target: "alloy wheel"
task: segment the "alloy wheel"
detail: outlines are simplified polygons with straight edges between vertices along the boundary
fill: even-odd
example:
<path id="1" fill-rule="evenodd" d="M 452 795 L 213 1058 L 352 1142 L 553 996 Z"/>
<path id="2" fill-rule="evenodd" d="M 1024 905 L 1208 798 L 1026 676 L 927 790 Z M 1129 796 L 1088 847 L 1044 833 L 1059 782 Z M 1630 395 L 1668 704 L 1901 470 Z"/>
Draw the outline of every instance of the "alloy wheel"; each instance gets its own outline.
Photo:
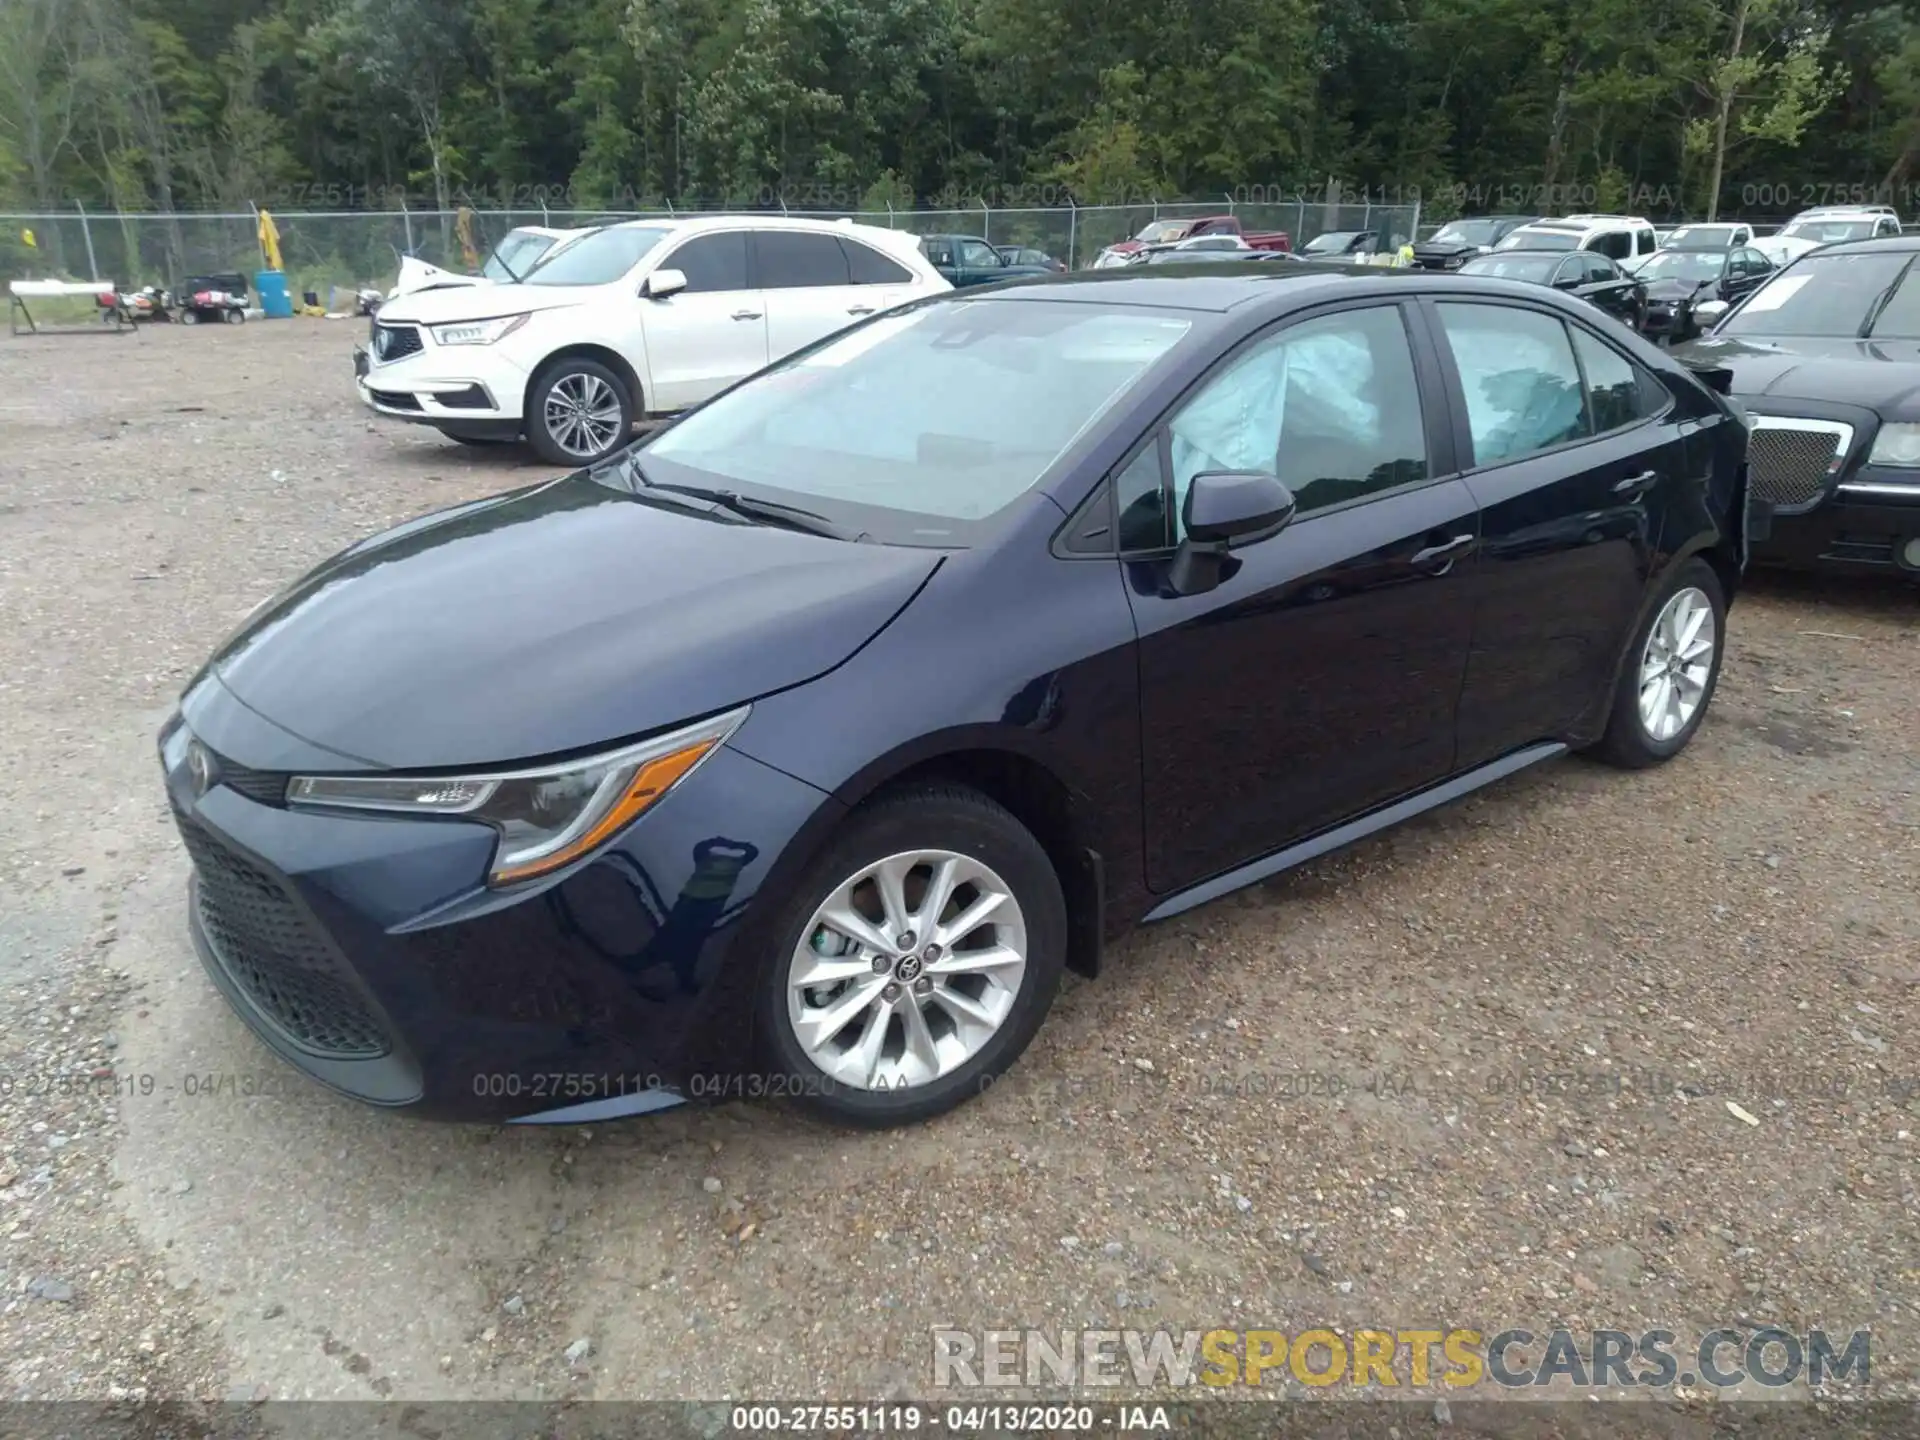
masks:
<path id="1" fill-rule="evenodd" d="M 835 886 L 804 927 L 787 969 L 787 1018 L 801 1050 L 826 1076 L 853 1089 L 891 1091 L 928 1084 L 972 1060 L 999 1031 L 1013 1009 L 1028 963 L 1027 924 L 1011 889 L 994 870 L 974 858 L 950 850 L 930 849 L 894 854 L 864 867 Z"/>
<path id="2" fill-rule="evenodd" d="M 555 445 L 566 454 L 582 459 L 593 459 L 607 450 L 619 438 L 622 409 L 619 397 L 606 381 L 593 374 L 575 371 L 564 375 L 551 386 L 544 403 L 545 426 Z"/>
<path id="3" fill-rule="evenodd" d="M 1717 639 L 1713 607 L 1707 595 L 1697 587 L 1686 587 L 1676 592 L 1664 605 L 1649 633 L 1640 669 L 1639 716 L 1647 736 L 1657 742 L 1668 742 L 1687 728 L 1701 707 L 1712 670 Z"/>

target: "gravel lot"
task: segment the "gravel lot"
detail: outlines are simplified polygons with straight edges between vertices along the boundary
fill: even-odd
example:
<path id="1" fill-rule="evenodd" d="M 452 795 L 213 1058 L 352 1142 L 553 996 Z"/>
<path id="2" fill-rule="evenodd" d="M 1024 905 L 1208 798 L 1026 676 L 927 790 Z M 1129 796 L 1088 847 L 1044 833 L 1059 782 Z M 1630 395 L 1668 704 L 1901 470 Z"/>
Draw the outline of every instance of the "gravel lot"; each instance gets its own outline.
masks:
<path id="1" fill-rule="evenodd" d="M 193 667 L 254 602 L 333 550 L 389 522 L 549 474 L 521 451 L 473 452 L 359 410 L 347 362 L 359 323 L 299 322 L 0 342 L 0 953 L 0 1398 L 878 1397 L 929 1393 L 931 1326 L 1303 1326 L 1872 1327 L 1877 1392 L 1913 1385 L 1920 1342 L 1920 1087 L 1920 593 L 1897 586 L 1761 581 L 1735 606 L 1730 659 L 1710 722 L 1681 761 L 1628 777 L 1572 759 L 1133 939 L 1097 985 L 1071 981 L 1034 1050 L 1002 1087 L 956 1116 L 907 1132 L 849 1137 L 772 1106 L 738 1106 L 563 1133 L 439 1128 L 382 1117 L 293 1077 L 230 1016 L 200 972 L 183 929 L 184 856 L 165 813 L 152 737 Z M 1240 1094 L 1203 1094 L 1210 1075 L 1234 1077 Z"/>

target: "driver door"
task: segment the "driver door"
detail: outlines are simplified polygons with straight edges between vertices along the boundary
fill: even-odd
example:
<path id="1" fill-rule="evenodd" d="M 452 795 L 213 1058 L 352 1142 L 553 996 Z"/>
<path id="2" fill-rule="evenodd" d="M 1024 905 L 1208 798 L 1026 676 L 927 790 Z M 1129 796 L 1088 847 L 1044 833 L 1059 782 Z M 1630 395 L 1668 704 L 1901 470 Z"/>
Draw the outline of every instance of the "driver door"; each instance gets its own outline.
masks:
<path id="1" fill-rule="evenodd" d="M 1445 779 L 1454 765 L 1456 709 L 1468 659 L 1478 507 L 1453 468 L 1436 361 L 1424 344 L 1416 350 L 1400 303 L 1378 301 L 1319 312 L 1260 334 L 1221 363 L 1117 480 L 1124 570 L 1138 631 L 1148 886 L 1157 894 L 1178 890 L 1244 864 L 1397 797 Z M 1217 588 L 1183 596 L 1170 587 L 1172 546 L 1180 540 L 1180 505 L 1194 474 L 1220 469 L 1268 469 L 1294 490 L 1297 518 L 1276 536 L 1233 553 Z"/>

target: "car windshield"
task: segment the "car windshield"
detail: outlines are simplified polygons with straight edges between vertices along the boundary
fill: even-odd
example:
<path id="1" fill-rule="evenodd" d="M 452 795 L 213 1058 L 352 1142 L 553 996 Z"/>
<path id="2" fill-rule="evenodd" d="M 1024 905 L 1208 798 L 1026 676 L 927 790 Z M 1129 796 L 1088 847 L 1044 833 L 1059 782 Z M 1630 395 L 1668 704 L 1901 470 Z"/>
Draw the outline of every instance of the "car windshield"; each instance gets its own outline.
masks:
<path id="1" fill-rule="evenodd" d="M 1735 228 L 1731 226 L 1691 226 L 1672 230 L 1664 244 L 1668 248 L 1694 251 L 1725 249 L 1731 247 L 1734 241 Z"/>
<path id="2" fill-rule="evenodd" d="M 1138 233 L 1135 238 L 1142 243 L 1162 243 L 1180 238 L 1190 226 L 1191 222 L 1167 220 L 1153 222 Z"/>
<path id="3" fill-rule="evenodd" d="M 1580 236 L 1573 232 L 1522 229 L 1513 232 L 1499 243 L 1497 249 L 1519 249 L 1569 251 L 1578 248 Z"/>
<path id="4" fill-rule="evenodd" d="M 525 230 L 514 230 L 503 237 L 483 266 L 481 273 L 488 278 L 508 282 L 528 274 L 539 260 L 556 242 L 554 237 Z"/>
<path id="5" fill-rule="evenodd" d="M 1356 237 L 1359 232 L 1326 232 L 1308 242 L 1304 247 L 1305 253 L 1321 253 L 1344 250 Z"/>
<path id="6" fill-rule="evenodd" d="M 648 253 L 673 232 L 667 227 L 619 226 L 601 230 L 553 252 L 529 274 L 523 272 L 524 284 L 550 286 L 592 286 L 613 283 L 625 275 Z"/>
<path id="7" fill-rule="evenodd" d="M 1481 219 L 1457 221 L 1443 226 L 1431 239 L 1433 244 L 1491 245 L 1497 233 L 1498 221 Z"/>
<path id="8" fill-rule="evenodd" d="M 1665 279 L 1681 279 L 1698 281 L 1718 279 L 1725 267 L 1727 252 L 1699 250 L 1664 250 L 1647 259 L 1637 272 L 1642 278 Z"/>
<path id="9" fill-rule="evenodd" d="M 1716 334 L 1785 337 L 1857 337 L 1873 311 L 1915 259 L 1913 251 L 1871 253 L 1810 254 L 1774 276 L 1723 323 Z M 1910 277 L 1881 309 L 1871 334 L 1899 338 L 1920 336 L 1917 288 Z"/>
<path id="10" fill-rule="evenodd" d="M 787 360 L 673 423 L 635 453 L 649 481 L 743 489 L 825 514 L 882 542 L 943 547 L 965 544 L 972 528 L 1028 492 L 1065 450 L 1192 328 L 1190 320 L 1156 310 L 1009 300 L 928 302 L 865 322 Z"/>
<path id="11" fill-rule="evenodd" d="M 1872 220 L 1829 220 L 1804 220 L 1791 222 L 1780 232 L 1780 238 L 1811 241 L 1823 245 L 1872 238 L 1877 223 Z"/>
<path id="12" fill-rule="evenodd" d="M 1480 256 L 1461 267 L 1462 273 L 1484 275 L 1542 284 L 1548 283 L 1562 259 L 1557 255 L 1521 254 Z"/>

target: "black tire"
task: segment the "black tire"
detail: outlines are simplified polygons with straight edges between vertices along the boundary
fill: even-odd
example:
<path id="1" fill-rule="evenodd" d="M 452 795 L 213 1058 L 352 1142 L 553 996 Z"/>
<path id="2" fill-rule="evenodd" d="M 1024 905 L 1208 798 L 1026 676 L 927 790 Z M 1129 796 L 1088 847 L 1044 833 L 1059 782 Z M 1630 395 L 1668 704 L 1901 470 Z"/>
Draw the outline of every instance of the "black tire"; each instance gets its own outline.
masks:
<path id="1" fill-rule="evenodd" d="M 1594 757 L 1621 768 L 1639 769 L 1666 762 L 1685 748 L 1704 720 L 1713 699 L 1725 651 L 1727 606 L 1720 580 L 1710 565 L 1698 557 L 1688 561 L 1671 577 L 1637 629 L 1633 641 L 1622 664 L 1606 732 L 1591 752 Z M 1662 739 L 1651 733 L 1641 714 L 1640 699 L 1650 639 L 1676 597 L 1688 589 L 1706 596 L 1714 629 L 1713 648 L 1698 705 L 1677 732 Z"/>
<path id="2" fill-rule="evenodd" d="M 629 391 L 627 382 L 601 363 L 581 357 L 567 357 L 554 362 L 539 373 L 529 388 L 525 421 L 526 437 L 541 459 L 556 465 L 585 466 L 606 457 L 630 443 L 636 401 Z M 614 433 L 610 441 L 589 452 L 563 444 L 550 430 L 547 421 L 547 404 L 556 391 L 570 385 L 590 389 L 595 383 L 609 387 L 617 407 L 617 418 L 611 423 Z"/>
<path id="3" fill-rule="evenodd" d="M 898 792 L 862 807 L 801 878 L 769 924 L 772 947 L 760 985 L 757 1026 L 773 1092 L 792 1095 L 803 1107 L 835 1123 L 862 1128 L 881 1128 L 924 1120 L 954 1108 L 989 1087 L 1027 1048 L 1049 1011 L 1063 971 L 1068 936 L 1065 902 L 1057 875 L 1043 847 L 1011 813 L 978 792 L 950 785 Z M 1027 938 L 1026 965 L 1013 1001 L 998 1029 L 968 1060 L 931 1082 L 892 1090 L 859 1088 L 832 1078 L 807 1055 L 793 1029 L 787 998 L 789 966 L 815 913 L 837 886 L 883 857 L 914 849 L 945 849 L 983 863 L 1004 881 L 1020 910 Z"/>
<path id="4" fill-rule="evenodd" d="M 190 326 L 199 325 L 200 319 L 198 313 L 192 309 L 184 310 L 181 316 L 181 324 Z"/>
<path id="5" fill-rule="evenodd" d="M 232 324 L 243 324 L 246 318 L 244 309 L 228 309 L 225 315 L 225 323 Z"/>
<path id="6" fill-rule="evenodd" d="M 474 434 L 447 427 L 438 427 L 440 432 L 444 437 L 465 445 L 482 448 L 513 444 L 516 437 Z"/>

